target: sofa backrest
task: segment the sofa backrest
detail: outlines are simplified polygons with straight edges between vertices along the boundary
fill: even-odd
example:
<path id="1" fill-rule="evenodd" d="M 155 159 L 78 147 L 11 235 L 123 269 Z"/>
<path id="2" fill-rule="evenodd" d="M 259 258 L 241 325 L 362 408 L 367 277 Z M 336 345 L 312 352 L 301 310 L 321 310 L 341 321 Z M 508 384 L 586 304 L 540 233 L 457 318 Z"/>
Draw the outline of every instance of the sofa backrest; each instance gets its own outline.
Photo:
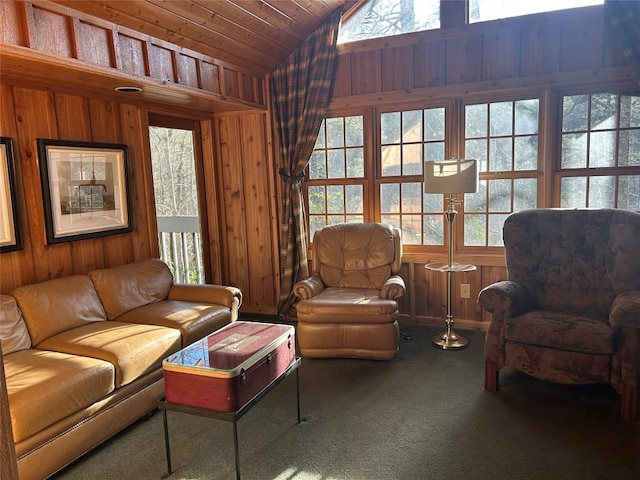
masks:
<path id="1" fill-rule="evenodd" d="M 511 214 L 505 221 L 503 232 L 508 278 L 524 285 L 534 297 L 540 309 L 607 317 L 614 298 L 620 293 L 631 290 L 640 290 L 640 213 L 616 209 L 535 209 Z"/>
<path id="2" fill-rule="evenodd" d="M 31 348 L 31 339 L 20 310 L 13 296 L 5 295 L 0 295 L 0 342 L 2 349 L 2 354 L 7 355 L 14 352 Z"/>
<path id="3" fill-rule="evenodd" d="M 380 223 L 344 223 L 324 227 L 315 233 L 313 241 L 313 266 L 314 272 L 319 274 L 325 286 L 347 288 L 381 289 L 383 285 L 391 275 L 399 272 L 401 265 L 402 246 L 399 230 L 389 225 Z"/>
<path id="4" fill-rule="evenodd" d="M 37 347 L 41 342 L 52 336 L 67 330 L 84 325 L 91 322 L 106 321 L 106 314 L 90 279 L 84 275 L 74 275 L 66 277 L 18 287 L 11 292 L 21 310 L 31 338 L 32 344 Z"/>
<path id="5" fill-rule="evenodd" d="M 114 320 L 124 313 L 139 307 L 166 299 L 173 282 L 173 276 L 165 263 L 158 259 L 147 259 L 141 261 L 110 268 L 91 271 L 88 275 L 92 282 L 103 305 L 109 320 Z"/>

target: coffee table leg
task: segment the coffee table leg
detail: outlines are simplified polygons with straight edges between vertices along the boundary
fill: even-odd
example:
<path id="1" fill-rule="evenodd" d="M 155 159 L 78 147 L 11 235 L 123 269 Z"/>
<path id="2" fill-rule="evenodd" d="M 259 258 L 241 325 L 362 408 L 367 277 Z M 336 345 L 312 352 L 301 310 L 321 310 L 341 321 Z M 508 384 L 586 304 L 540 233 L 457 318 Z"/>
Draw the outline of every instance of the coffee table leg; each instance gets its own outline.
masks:
<path id="1" fill-rule="evenodd" d="M 299 369 L 296 369 L 296 387 L 297 407 L 297 421 L 299 425 L 301 423 L 300 406 L 300 399 L 299 378 Z"/>
<path id="2" fill-rule="evenodd" d="M 168 474 L 170 475 L 172 473 L 171 458 L 170 449 L 169 436 L 168 427 L 167 414 L 167 410 L 163 408 L 163 418 L 164 428 L 165 442 L 166 454 Z"/>
<path id="3" fill-rule="evenodd" d="M 238 447 L 237 420 L 234 415 L 233 421 L 233 425 L 234 447 L 235 460 L 236 472 L 236 479 L 239 480 L 241 479 L 240 474 L 239 454 Z"/>

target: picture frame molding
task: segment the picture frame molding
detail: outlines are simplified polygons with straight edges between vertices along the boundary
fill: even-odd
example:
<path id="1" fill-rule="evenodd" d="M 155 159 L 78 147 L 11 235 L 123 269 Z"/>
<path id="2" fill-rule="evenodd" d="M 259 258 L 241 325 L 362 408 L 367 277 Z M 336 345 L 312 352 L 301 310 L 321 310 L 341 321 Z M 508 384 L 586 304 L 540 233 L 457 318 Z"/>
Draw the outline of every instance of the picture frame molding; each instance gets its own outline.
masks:
<path id="1" fill-rule="evenodd" d="M 22 233 L 19 218 L 19 209 L 17 189 L 16 158 L 15 160 L 13 141 L 11 137 L 0 137 L 0 168 L 2 168 L 0 175 L 2 182 L 0 186 L 0 195 L 2 197 L 2 208 L 0 211 L 0 222 L 8 227 L 12 230 L 7 239 L 0 238 L 0 253 L 12 252 L 23 249 L 23 244 Z"/>
<path id="2" fill-rule="evenodd" d="M 37 138 L 37 142 L 45 219 L 47 245 L 127 233 L 133 231 L 128 169 L 127 148 L 126 144 Z M 105 157 L 100 178 L 95 177 L 95 163 L 92 167 L 92 178 L 86 178 L 87 172 L 83 165 L 84 158 L 101 157 Z M 82 159 L 79 163 L 70 159 L 72 152 L 78 157 Z"/>

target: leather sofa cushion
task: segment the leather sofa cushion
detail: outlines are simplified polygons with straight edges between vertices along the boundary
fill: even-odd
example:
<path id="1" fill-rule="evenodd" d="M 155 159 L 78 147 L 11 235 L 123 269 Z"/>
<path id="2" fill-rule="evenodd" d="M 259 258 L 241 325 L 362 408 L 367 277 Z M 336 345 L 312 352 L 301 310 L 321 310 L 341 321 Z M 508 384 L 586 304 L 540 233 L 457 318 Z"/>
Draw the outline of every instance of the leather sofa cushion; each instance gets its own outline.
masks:
<path id="1" fill-rule="evenodd" d="M 31 339 L 21 313 L 14 298 L 8 295 L 0 295 L 0 340 L 2 348 L 2 354 L 7 355 L 11 353 L 31 348 Z"/>
<path id="2" fill-rule="evenodd" d="M 96 359 L 43 350 L 29 349 L 3 356 L 6 380 L 14 438 L 17 443 L 79 410 L 88 406 L 101 399 L 114 390 L 114 368 L 110 363 Z"/>
<path id="3" fill-rule="evenodd" d="M 106 314 L 89 278 L 83 275 L 73 275 L 57 279 L 19 287 L 13 290 L 12 294 L 15 298 L 22 313 L 31 337 L 32 344 L 37 348 L 45 339 L 70 329 L 92 323 L 106 321 Z"/>
<path id="4" fill-rule="evenodd" d="M 63 332 L 48 339 L 40 344 L 39 348 L 99 359 L 111 363 L 115 368 L 115 386 L 118 388 L 161 366 L 162 360 L 181 348 L 180 330 L 150 325 L 127 324 L 116 321 L 110 321 L 90 324 Z"/>
<path id="5" fill-rule="evenodd" d="M 298 319 L 307 322 L 336 323 L 344 322 L 349 323 L 388 323 L 396 321 L 399 314 L 397 301 L 387 299 L 380 299 L 378 290 L 351 288 L 332 288 L 325 289 L 311 299 L 300 301 L 296 307 Z"/>
<path id="6" fill-rule="evenodd" d="M 125 313 L 118 318 L 118 322 L 138 324 L 157 325 L 177 329 L 181 332 L 183 348 L 231 322 L 232 318 L 230 309 L 225 306 L 174 300 L 165 300 L 140 307 Z"/>
<path id="7" fill-rule="evenodd" d="M 609 325 L 606 319 L 539 310 L 527 313 L 523 315 L 508 319 L 505 335 L 507 341 L 553 348 L 563 350 L 595 354 L 612 354 L 614 347 L 614 331 Z"/>
<path id="8" fill-rule="evenodd" d="M 109 320 L 114 320 L 124 313 L 150 303 L 163 300 L 166 298 L 173 283 L 173 276 L 165 263 L 158 259 L 147 259 L 145 260 L 111 268 L 91 271 L 88 274 L 103 305 Z"/>

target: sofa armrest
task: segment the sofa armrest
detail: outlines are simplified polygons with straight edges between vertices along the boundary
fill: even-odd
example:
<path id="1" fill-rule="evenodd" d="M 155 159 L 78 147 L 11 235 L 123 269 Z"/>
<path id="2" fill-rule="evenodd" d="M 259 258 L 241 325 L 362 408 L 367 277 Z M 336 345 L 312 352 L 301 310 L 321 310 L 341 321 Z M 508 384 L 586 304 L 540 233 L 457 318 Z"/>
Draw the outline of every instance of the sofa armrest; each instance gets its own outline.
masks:
<path id="1" fill-rule="evenodd" d="M 173 284 L 166 299 L 224 305 L 232 310 L 232 313 L 236 313 L 242 303 L 242 293 L 237 287 L 206 284 Z"/>
<path id="2" fill-rule="evenodd" d="M 525 286 L 512 281 L 501 281 L 492 284 L 482 289 L 478 295 L 477 301 L 483 309 L 495 315 L 500 314 L 507 316 L 517 316 L 533 308 L 534 302 Z"/>
<path id="3" fill-rule="evenodd" d="M 294 285 L 293 290 L 293 294 L 298 298 L 302 300 L 311 298 L 315 296 L 324 290 L 324 285 L 319 275 L 314 275 L 306 279 L 299 281 Z"/>
<path id="4" fill-rule="evenodd" d="M 393 300 L 398 299 L 404 296 L 406 290 L 405 283 L 402 277 L 397 275 L 390 276 L 382 287 L 380 293 L 380 298 Z"/>
<path id="5" fill-rule="evenodd" d="M 610 324 L 615 327 L 625 327 L 640 328 L 640 291 L 629 291 L 620 294 L 614 299 L 609 317 Z"/>

